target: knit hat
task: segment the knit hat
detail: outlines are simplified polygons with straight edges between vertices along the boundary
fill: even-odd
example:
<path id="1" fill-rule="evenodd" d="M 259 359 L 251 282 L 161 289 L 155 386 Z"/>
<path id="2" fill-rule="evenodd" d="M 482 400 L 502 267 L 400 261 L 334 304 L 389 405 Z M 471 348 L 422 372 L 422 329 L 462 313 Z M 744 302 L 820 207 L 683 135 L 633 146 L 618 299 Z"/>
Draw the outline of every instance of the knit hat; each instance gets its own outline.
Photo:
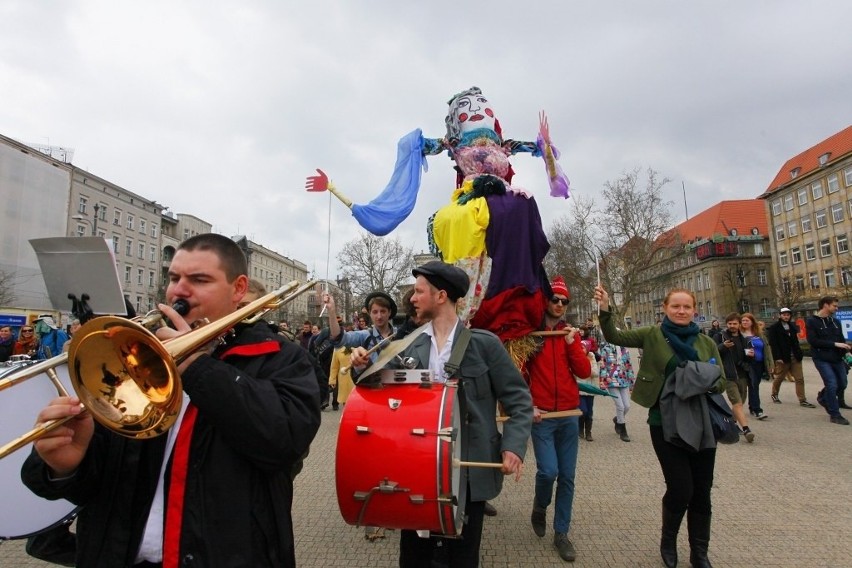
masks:
<path id="1" fill-rule="evenodd" d="M 557 294 L 562 295 L 569 299 L 570 299 L 570 292 L 562 276 L 555 276 L 550 284 L 553 294 Z"/>

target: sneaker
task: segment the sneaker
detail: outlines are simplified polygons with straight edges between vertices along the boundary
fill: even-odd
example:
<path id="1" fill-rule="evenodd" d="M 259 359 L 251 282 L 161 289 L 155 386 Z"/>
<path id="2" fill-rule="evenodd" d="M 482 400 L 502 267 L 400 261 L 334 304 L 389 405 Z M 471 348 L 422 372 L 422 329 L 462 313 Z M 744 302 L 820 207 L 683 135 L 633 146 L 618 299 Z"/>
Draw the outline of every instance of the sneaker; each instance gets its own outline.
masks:
<path id="1" fill-rule="evenodd" d="M 768 418 L 768 415 L 764 414 L 762 411 L 758 411 L 754 413 L 754 414 L 757 419 L 762 421 Z"/>
<path id="2" fill-rule="evenodd" d="M 573 562 L 576 558 L 576 552 L 574 547 L 570 540 L 567 538 L 567 534 L 563 533 L 555 533 L 554 538 L 554 545 L 557 549 L 560 556 L 565 562 Z"/>
<path id="3" fill-rule="evenodd" d="M 544 537 L 546 533 L 546 509 L 537 506 L 534 501 L 534 504 L 531 516 L 531 523 L 535 534 L 539 537 Z"/>
<path id="4" fill-rule="evenodd" d="M 486 516 L 490 516 L 492 517 L 497 515 L 497 511 L 495 507 L 489 502 L 486 501 L 484 507 L 484 513 Z"/>
<path id="5" fill-rule="evenodd" d="M 831 416 L 830 418 L 830 422 L 835 424 L 844 425 L 850 425 L 850 423 L 847 419 L 840 415 L 836 415 L 838 416 Z"/>
<path id="6" fill-rule="evenodd" d="M 743 429 L 743 434 L 748 442 L 751 443 L 754 441 L 755 436 L 753 432 L 747 427 Z"/>
<path id="7" fill-rule="evenodd" d="M 800 401 L 800 407 L 811 408 L 815 408 L 816 406 L 806 400 L 804 400 Z"/>
<path id="8" fill-rule="evenodd" d="M 778 395 L 773 394 L 772 396 L 771 394 L 771 398 L 774 404 L 781 404 L 782 402 L 780 400 Z M 805 402 L 801 403 L 804 407 L 804 403 Z"/>

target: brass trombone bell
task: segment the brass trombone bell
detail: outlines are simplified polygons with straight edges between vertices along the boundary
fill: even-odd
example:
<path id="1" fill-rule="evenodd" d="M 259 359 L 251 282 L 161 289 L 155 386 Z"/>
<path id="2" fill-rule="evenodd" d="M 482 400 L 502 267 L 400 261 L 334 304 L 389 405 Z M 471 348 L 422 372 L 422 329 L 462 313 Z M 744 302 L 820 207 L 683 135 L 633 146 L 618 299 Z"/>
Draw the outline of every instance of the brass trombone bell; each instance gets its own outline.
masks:
<path id="1" fill-rule="evenodd" d="M 69 377 L 76 394 L 84 406 L 101 425 L 125 437 L 143 439 L 163 434 L 175 423 L 182 406 L 182 386 L 177 366 L 207 343 L 216 340 L 240 322 L 256 322 L 267 312 L 291 301 L 314 286 L 317 281 L 310 281 L 300 286 L 298 281 L 293 281 L 224 317 L 170 340 L 162 341 L 137 322 L 116 316 L 103 316 L 91 319 L 74 334 L 67 357 Z M 45 423 L 0 449 L 0 459 L 66 422 L 70 417 Z M 67 361 L 64 354 L 32 367 L 25 377 L 14 381 L 19 382 Z M 0 391 L 5 385 L 0 381 Z"/>

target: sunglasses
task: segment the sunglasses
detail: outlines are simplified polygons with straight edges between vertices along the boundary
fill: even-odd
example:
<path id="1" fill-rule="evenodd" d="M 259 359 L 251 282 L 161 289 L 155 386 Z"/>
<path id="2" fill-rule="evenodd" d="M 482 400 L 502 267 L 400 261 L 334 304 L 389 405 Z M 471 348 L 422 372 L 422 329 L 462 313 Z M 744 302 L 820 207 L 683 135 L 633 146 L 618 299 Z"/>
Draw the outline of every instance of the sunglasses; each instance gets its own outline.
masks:
<path id="1" fill-rule="evenodd" d="M 550 302 L 555 305 L 560 304 L 566 306 L 569 304 L 570 300 L 568 299 L 557 298 L 553 297 L 555 298 L 551 298 Z"/>
<path id="2" fill-rule="evenodd" d="M 33 329 L 22 329 L 21 332 L 24 333 L 33 333 Z"/>

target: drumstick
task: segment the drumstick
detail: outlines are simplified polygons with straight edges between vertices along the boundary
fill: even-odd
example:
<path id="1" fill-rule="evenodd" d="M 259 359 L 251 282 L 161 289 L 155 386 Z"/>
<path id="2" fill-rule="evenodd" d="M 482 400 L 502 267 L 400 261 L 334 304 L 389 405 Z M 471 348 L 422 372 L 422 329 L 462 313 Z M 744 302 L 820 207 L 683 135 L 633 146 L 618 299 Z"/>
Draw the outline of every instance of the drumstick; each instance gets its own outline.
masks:
<path id="1" fill-rule="evenodd" d="M 557 418 L 572 416 L 578 416 L 582 414 L 582 411 L 578 409 L 561 411 L 545 412 L 540 415 L 542 419 Z M 510 416 L 500 416 L 495 419 L 499 422 L 504 422 L 509 420 Z"/>
<path id="2" fill-rule="evenodd" d="M 503 463 L 483 462 L 478 462 L 462 461 L 454 458 L 453 463 L 454 467 L 471 467 L 494 468 L 503 468 Z"/>
<path id="3" fill-rule="evenodd" d="M 395 338 L 395 335 L 390 335 L 389 337 L 385 338 L 367 351 L 364 355 L 368 356 L 377 351 L 383 348 Z M 341 373 L 345 373 L 349 371 L 352 365 L 346 367 L 342 367 L 339 372 Z"/>
<path id="4" fill-rule="evenodd" d="M 530 332 L 529 335 L 534 336 L 553 336 L 568 335 L 573 330 L 565 329 L 557 330 L 536 331 Z"/>

